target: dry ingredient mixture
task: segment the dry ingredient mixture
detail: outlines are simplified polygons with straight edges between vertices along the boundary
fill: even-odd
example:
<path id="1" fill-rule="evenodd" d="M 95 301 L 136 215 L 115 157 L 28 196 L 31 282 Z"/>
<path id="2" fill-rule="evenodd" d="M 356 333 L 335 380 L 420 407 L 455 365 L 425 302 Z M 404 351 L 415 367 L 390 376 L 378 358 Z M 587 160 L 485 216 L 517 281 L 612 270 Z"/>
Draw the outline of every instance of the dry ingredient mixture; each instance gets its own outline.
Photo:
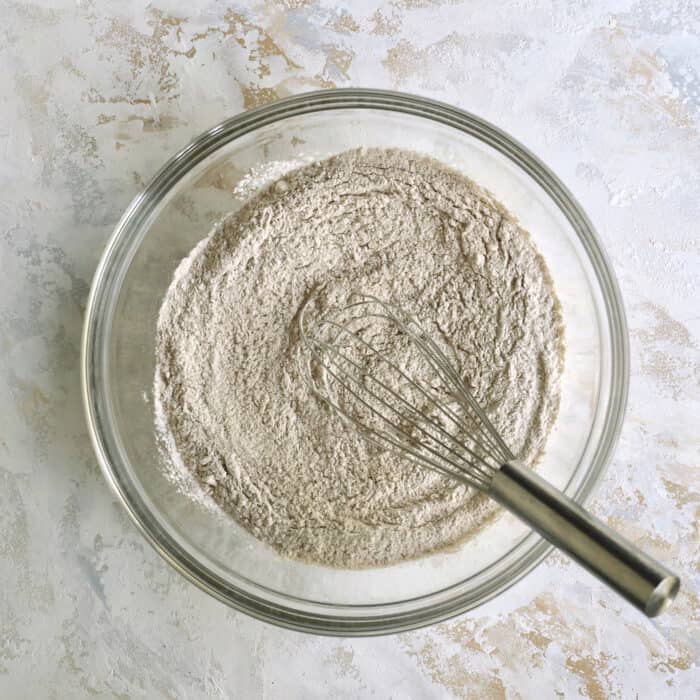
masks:
<path id="1" fill-rule="evenodd" d="M 485 496 L 369 444 L 340 422 L 303 384 L 298 365 L 298 313 L 312 293 L 322 308 L 358 289 L 410 309 L 442 345 L 448 347 L 463 376 L 513 451 L 529 464 L 537 459 L 557 414 L 563 357 L 563 322 L 546 266 L 528 237 L 501 206 L 470 180 L 430 159 L 403 150 L 373 149 L 348 152 L 288 173 L 219 224 L 178 268 L 160 311 L 157 330 L 156 417 L 174 463 L 191 472 L 203 491 L 245 528 L 286 556 L 343 568 L 382 565 L 422 555 L 461 541 L 482 526 L 499 508 Z"/>

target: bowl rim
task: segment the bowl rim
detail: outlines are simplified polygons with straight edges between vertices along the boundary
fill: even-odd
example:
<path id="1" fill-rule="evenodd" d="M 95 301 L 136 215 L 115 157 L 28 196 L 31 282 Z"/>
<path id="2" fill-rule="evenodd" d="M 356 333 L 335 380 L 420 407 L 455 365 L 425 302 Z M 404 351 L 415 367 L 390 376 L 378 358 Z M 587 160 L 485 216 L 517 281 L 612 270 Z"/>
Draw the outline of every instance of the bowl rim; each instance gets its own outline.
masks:
<path id="1" fill-rule="evenodd" d="M 144 537 L 169 564 L 198 587 L 229 606 L 261 620 L 298 631 L 341 636 L 366 636 L 402 632 L 445 620 L 481 605 L 512 586 L 546 558 L 553 546 L 533 532 L 502 558 L 520 549 L 520 555 L 497 580 L 488 581 L 466 593 L 413 610 L 390 610 L 417 598 L 396 603 L 363 605 L 342 605 L 306 601 L 313 609 L 300 610 L 283 602 L 302 600 L 273 591 L 278 600 L 271 600 L 233 586 L 199 563 L 154 521 L 146 504 L 128 490 L 127 480 L 114 461 L 120 451 L 114 437 L 102 430 L 106 399 L 99 384 L 105 357 L 102 343 L 110 306 L 107 291 L 122 283 L 124 270 L 147 231 L 139 231 L 157 202 L 194 167 L 225 144 L 263 126 L 294 116 L 338 109 L 368 109 L 402 113 L 432 120 L 468 134 L 494 148 L 532 178 L 550 197 L 572 226 L 585 250 L 602 291 L 607 323 L 611 348 L 611 388 L 600 441 L 573 498 L 584 504 L 598 485 L 616 445 L 623 421 L 629 386 L 629 342 L 623 302 L 615 276 L 593 226 L 577 200 L 552 171 L 530 151 L 499 128 L 473 114 L 447 104 L 407 93 L 363 88 L 336 88 L 291 96 L 236 115 L 205 131 L 170 158 L 126 209 L 110 237 L 96 269 L 86 305 L 81 346 L 81 380 L 84 409 L 91 441 L 104 477 Z M 445 589 L 421 596 L 428 599 L 462 584 L 464 580 Z"/>

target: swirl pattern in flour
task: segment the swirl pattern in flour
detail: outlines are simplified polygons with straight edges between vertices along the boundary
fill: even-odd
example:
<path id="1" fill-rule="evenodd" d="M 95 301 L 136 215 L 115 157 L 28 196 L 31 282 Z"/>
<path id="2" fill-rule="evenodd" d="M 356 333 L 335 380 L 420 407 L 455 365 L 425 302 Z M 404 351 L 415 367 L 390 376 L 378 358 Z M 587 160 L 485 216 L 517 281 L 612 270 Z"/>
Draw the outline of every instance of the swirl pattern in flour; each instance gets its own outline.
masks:
<path id="1" fill-rule="evenodd" d="M 298 372 L 297 314 L 313 290 L 321 289 L 318 302 L 321 308 L 357 289 L 411 309 L 452 354 L 459 370 L 510 446 L 525 462 L 534 463 L 557 416 L 563 357 L 563 321 L 544 261 L 507 211 L 470 180 L 430 159 L 402 150 L 372 149 L 345 153 L 288 173 L 227 218 L 181 264 L 163 302 L 158 321 L 156 385 L 158 412 L 177 458 L 218 505 L 252 533 L 284 555 L 325 565 L 356 567 L 383 565 L 422 555 L 459 542 L 481 527 L 498 509 L 485 496 L 370 445 L 338 421 L 308 390 Z"/>

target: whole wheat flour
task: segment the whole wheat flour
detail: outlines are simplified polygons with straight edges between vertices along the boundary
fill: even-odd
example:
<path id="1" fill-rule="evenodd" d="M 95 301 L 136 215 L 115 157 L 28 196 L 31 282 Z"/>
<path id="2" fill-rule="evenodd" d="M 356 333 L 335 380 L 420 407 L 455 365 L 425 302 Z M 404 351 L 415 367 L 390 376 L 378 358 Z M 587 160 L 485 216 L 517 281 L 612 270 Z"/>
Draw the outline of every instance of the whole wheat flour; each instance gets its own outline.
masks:
<path id="1" fill-rule="evenodd" d="M 471 181 L 432 160 L 401 150 L 375 149 L 348 152 L 288 173 L 219 224 L 178 268 L 161 308 L 157 328 L 156 413 L 174 462 L 191 473 L 205 493 L 245 528 L 286 556 L 344 568 L 383 565 L 432 552 L 470 536 L 499 508 L 483 495 L 371 445 L 340 422 L 307 388 L 298 370 L 298 313 L 311 294 L 319 294 L 321 306 L 358 289 L 412 310 L 444 346 L 448 346 L 461 373 L 513 451 L 528 464 L 536 461 L 557 414 L 563 354 L 563 326 L 559 306 L 544 263 L 527 235 L 498 203 Z"/>

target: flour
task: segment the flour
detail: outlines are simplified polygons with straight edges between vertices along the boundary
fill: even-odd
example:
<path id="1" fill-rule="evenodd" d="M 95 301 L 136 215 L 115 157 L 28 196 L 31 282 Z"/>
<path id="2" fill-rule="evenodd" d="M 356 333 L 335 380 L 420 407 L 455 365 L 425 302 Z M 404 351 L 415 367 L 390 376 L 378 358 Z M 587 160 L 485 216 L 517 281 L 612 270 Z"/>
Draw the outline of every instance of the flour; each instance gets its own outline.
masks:
<path id="1" fill-rule="evenodd" d="M 291 160 L 285 160 L 269 161 L 257 164 L 250 169 L 241 179 L 236 185 L 233 193 L 235 197 L 242 200 L 246 200 L 263 188 L 268 186 L 277 180 L 281 180 L 287 174 L 303 165 L 308 164 L 315 160 L 309 156 L 302 156 Z"/>
<path id="2" fill-rule="evenodd" d="M 376 448 L 345 426 L 308 390 L 297 368 L 299 310 L 315 291 L 323 307 L 357 289 L 409 308 L 450 351 L 459 370 L 511 448 L 527 463 L 535 462 L 557 415 L 563 352 L 563 326 L 559 306 L 544 263 L 527 236 L 501 206 L 469 180 L 431 160 L 405 150 L 356 150 L 288 172 L 226 219 L 179 266 L 161 308 L 157 328 L 156 415 L 175 472 L 190 474 L 208 497 L 245 528 L 285 556 L 336 566 L 357 567 L 387 564 L 431 552 L 463 540 L 483 525 L 499 509 L 486 496 Z"/>

